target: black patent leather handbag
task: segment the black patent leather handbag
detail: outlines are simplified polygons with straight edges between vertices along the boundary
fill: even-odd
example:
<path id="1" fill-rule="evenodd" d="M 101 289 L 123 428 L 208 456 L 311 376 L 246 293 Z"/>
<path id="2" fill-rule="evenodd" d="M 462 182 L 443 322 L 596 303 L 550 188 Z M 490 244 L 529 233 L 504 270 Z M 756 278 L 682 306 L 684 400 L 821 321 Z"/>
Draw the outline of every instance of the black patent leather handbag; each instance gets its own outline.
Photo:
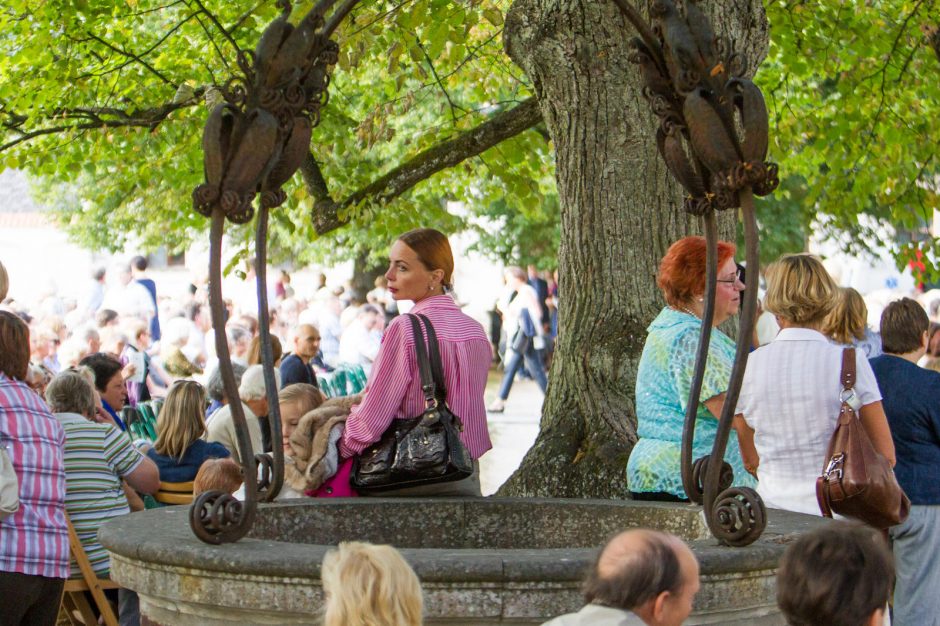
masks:
<path id="1" fill-rule="evenodd" d="M 469 477 L 473 471 L 473 459 L 459 438 L 463 422 L 447 408 L 442 363 L 436 334 L 430 321 L 425 316 L 408 314 L 411 321 L 415 339 L 415 349 L 426 407 L 422 415 L 407 419 L 394 419 L 378 442 L 370 446 L 354 459 L 350 483 L 357 492 L 374 493 L 460 480 Z M 421 327 L 422 321 L 426 329 L 427 341 L 426 347 Z"/>

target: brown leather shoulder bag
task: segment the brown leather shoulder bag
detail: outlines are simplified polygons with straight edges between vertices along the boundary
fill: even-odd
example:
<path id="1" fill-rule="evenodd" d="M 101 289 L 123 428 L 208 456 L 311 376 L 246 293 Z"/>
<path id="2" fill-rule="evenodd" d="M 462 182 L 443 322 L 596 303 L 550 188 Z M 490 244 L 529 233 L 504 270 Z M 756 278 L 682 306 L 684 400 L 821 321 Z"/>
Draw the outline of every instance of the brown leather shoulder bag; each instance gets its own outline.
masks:
<path id="1" fill-rule="evenodd" d="M 892 467 L 885 457 L 876 451 L 857 414 L 861 404 L 854 390 L 856 375 L 855 348 L 846 348 L 843 352 L 841 376 L 842 386 L 840 415 L 830 442 L 822 474 L 817 480 L 816 489 L 820 510 L 825 517 L 832 517 L 833 512 L 844 516 L 858 519 L 878 529 L 883 529 L 899 524 L 907 518 L 910 510 L 910 501 L 897 482 Z"/>

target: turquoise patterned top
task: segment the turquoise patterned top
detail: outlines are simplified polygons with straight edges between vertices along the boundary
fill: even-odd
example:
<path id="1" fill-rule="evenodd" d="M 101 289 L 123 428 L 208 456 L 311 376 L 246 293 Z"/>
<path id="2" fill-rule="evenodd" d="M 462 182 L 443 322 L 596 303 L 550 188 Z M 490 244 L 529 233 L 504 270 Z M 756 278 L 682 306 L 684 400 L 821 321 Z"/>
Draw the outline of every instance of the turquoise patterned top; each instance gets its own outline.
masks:
<path id="1" fill-rule="evenodd" d="M 640 360 L 636 385 L 636 407 L 639 439 L 630 456 L 627 466 L 628 488 L 634 492 L 663 492 L 686 498 L 681 479 L 680 461 L 682 432 L 702 322 L 695 316 L 666 307 L 649 326 L 647 340 Z M 735 343 L 718 329 L 713 329 L 701 395 L 701 400 L 707 400 L 726 391 L 735 354 Z M 711 452 L 717 430 L 718 421 L 700 402 L 693 441 L 693 461 Z M 734 485 L 754 487 L 757 481 L 745 471 L 738 446 L 736 432 L 731 430 L 724 458 L 734 469 Z"/>

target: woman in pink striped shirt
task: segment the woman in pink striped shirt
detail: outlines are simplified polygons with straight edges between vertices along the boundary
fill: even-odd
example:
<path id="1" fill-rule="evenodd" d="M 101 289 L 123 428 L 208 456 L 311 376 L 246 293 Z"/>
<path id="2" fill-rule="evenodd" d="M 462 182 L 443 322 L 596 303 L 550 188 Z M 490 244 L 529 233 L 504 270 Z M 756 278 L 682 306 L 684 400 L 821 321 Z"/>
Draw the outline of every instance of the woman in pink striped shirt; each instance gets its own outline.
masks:
<path id="1" fill-rule="evenodd" d="M 41 398 L 25 383 L 29 362 L 29 330 L 25 323 L 13 313 L 0 310 L 0 445 L 6 448 L 18 480 L 19 510 L 0 521 L 0 626 L 51 626 L 55 624 L 64 581 L 69 575 L 69 543 L 65 512 L 66 484 L 63 451 L 65 443 L 65 432 Z"/>
<path id="2" fill-rule="evenodd" d="M 412 300 L 415 304 L 412 313 L 425 315 L 431 322 L 438 337 L 449 409 L 464 422 L 460 438 L 476 462 L 473 476 L 461 481 L 385 492 L 381 495 L 481 495 L 477 459 L 492 447 L 487 428 L 484 393 L 492 353 L 489 341 L 481 325 L 463 313 L 448 292 L 452 288 L 453 258 L 447 237 L 435 229 L 417 229 L 401 235 L 391 247 L 389 268 L 385 275 L 390 293 L 395 300 Z M 394 419 L 414 418 L 424 411 L 425 401 L 420 382 L 412 325 L 405 315 L 392 320 L 386 330 L 369 378 L 362 403 L 352 408 L 340 445 L 340 453 L 345 458 L 357 455 L 378 440 Z"/>

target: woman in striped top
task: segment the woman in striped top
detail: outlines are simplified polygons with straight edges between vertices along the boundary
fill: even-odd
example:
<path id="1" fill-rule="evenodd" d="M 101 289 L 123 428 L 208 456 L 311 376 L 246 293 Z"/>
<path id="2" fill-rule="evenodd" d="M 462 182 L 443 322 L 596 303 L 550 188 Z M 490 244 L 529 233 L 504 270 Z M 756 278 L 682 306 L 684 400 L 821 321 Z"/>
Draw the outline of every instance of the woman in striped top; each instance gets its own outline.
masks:
<path id="1" fill-rule="evenodd" d="M 122 480 L 137 491 L 152 494 L 159 489 L 159 475 L 155 465 L 134 448 L 129 438 L 113 425 L 95 423 L 96 399 L 93 387 L 81 373 L 67 370 L 55 377 L 46 390 L 46 400 L 52 412 L 65 431 L 64 457 L 66 478 L 66 509 L 94 569 L 99 576 L 107 576 L 109 569 L 109 555 L 98 541 L 97 532 L 101 525 L 108 520 L 128 514 L 130 511 Z M 72 575 L 79 575 L 77 567 L 73 564 Z"/>
<path id="2" fill-rule="evenodd" d="M 463 313 L 450 294 L 454 262 L 448 239 L 441 232 L 431 229 L 417 229 L 401 235 L 391 247 L 389 268 L 385 275 L 391 296 L 397 301 L 410 300 L 415 303 L 411 313 L 424 315 L 431 321 L 438 338 L 444 373 L 448 408 L 464 422 L 460 438 L 475 461 L 492 447 L 487 428 L 484 393 L 492 353 L 489 341 L 481 325 Z M 410 321 L 403 315 L 391 321 L 385 332 L 366 387 L 364 401 L 352 409 L 340 444 L 340 453 L 345 458 L 353 457 L 378 440 L 394 419 L 407 419 L 421 414 L 425 408 L 415 349 L 415 339 Z M 479 470 L 476 462 L 474 475 L 461 481 L 387 492 L 381 495 L 480 495 Z"/>

